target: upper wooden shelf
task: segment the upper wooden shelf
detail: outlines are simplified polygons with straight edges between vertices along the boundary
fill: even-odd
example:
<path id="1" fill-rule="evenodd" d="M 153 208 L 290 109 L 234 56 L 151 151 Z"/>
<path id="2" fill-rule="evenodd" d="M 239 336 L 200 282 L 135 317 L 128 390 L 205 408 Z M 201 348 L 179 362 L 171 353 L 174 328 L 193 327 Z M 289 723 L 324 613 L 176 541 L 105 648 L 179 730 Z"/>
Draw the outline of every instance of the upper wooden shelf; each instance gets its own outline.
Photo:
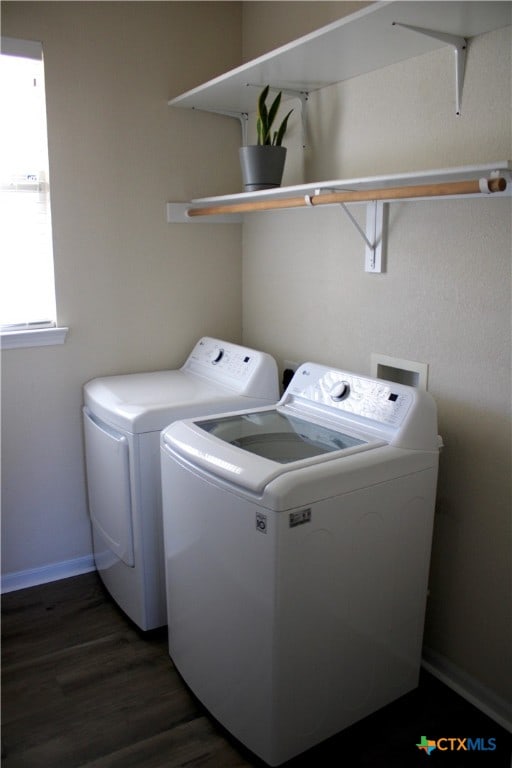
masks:
<path id="1" fill-rule="evenodd" d="M 446 42 L 395 25 L 406 24 L 448 35 L 468 38 L 512 24 L 512 2 L 447 0 L 443 2 L 400 0 L 396 2 L 378 2 L 300 38 L 170 100 L 171 106 L 213 111 L 246 113 L 254 110 L 256 97 L 254 86 L 260 87 L 268 83 L 277 89 L 301 92 L 311 92 L 335 83 L 441 48 Z"/>

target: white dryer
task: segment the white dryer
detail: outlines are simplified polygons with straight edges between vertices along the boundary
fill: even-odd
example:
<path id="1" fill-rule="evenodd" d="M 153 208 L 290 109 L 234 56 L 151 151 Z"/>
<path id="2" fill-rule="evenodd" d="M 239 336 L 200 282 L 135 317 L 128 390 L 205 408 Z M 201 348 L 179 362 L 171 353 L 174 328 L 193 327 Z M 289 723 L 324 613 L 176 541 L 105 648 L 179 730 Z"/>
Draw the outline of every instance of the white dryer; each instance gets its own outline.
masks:
<path id="1" fill-rule="evenodd" d="M 181 675 L 205 706 L 234 736 L 270 765 L 277 766 L 418 686 L 439 454 L 436 408 L 432 396 L 418 389 L 307 363 L 300 367 L 277 406 L 212 417 L 175 422 L 161 434 L 164 527 L 170 655 Z"/>
<path id="2" fill-rule="evenodd" d="M 92 525 L 94 556 L 98 572 L 111 595 L 131 619 L 144 631 L 166 624 L 159 444 L 160 431 L 176 419 L 275 403 L 279 396 L 277 367 L 273 358 L 264 353 L 205 336 L 199 340 L 181 369 L 105 377 L 92 380 L 84 386 L 84 421 L 89 509 Z"/>

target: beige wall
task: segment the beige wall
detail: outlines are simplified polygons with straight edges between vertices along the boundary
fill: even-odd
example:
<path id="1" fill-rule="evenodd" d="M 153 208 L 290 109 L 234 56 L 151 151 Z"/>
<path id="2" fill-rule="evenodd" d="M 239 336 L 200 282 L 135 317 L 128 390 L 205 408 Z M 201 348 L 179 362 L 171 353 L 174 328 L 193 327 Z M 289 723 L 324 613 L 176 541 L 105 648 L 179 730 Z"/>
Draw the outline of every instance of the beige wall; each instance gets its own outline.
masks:
<path id="1" fill-rule="evenodd" d="M 315 2 L 305 2 L 301 0 L 283 0 L 279 3 L 275 0 L 250 0 L 243 3 L 243 60 L 248 61 L 330 23 L 350 14 L 354 13 L 371 4 L 371 0 L 365 2 L 348 0 L 315 0 Z"/>
<path id="2" fill-rule="evenodd" d="M 239 135 L 235 121 L 168 108 L 167 99 L 240 63 L 241 11 L 240 3 L 52 2 L 2 2 L 2 35 L 42 40 L 45 55 L 58 320 L 71 329 L 64 346 L 4 351 L 2 358 L 2 524 L 2 572 L 22 571 L 88 555 L 91 551 L 85 492 L 81 424 L 81 387 L 86 380 L 104 374 L 180 366 L 196 339 L 206 333 L 238 341 L 241 333 L 241 247 L 239 227 L 184 227 L 165 223 L 166 201 L 222 191 L 240 185 L 238 158 L 228 147 L 237 147 Z"/>
<path id="3" fill-rule="evenodd" d="M 467 200 L 397 203 L 390 206 L 387 271 L 380 275 L 365 274 L 363 241 L 340 209 L 255 214 L 244 223 L 244 342 L 269 350 L 279 360 L 311 360 L 369 373 L 372 351 L 430 364 L 429 388 L 439 406 L 439 430 L 445 442 L 441 463 L 425 641 L 427 645 L 504 700 L 512 701 L 511 638 L 511 249 L 511 198 L 500 200 Z M 511 31 L 509 27 L 470 40 L 461 116 L 454 116 L 453 53 L 447 48 L 326 89 L 312 96 L 309 113 L 312 145 L 305 154 L 306 180 L 345 178 L 489 162 L 512 157 L 511 124 Z M 252 51 L 259 43 L 247 39 L 260 29 L 253 19 L 243 38 Z M 364 225 L 365 206 L 351 209 Z"/>

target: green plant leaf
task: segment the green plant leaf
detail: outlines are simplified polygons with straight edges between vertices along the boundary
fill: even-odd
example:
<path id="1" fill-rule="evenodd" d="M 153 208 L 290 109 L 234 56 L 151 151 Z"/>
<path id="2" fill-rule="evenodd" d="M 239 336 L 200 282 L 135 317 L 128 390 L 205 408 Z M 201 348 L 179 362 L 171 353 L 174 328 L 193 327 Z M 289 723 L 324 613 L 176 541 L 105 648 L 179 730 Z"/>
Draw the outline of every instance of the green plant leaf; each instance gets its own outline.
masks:
<path id="1" fill-rule="evenodd" d="M 293 109 L 288 112 L 288 113 L 283 120 L 280 126 L 278 131 L 274 133 L 273 145 L 280 146 L 287 128 L 288 119 L 293 111 Z"/>
<path id="2" fill-rule="evenodd" d="M 273 102 L 270 108 L 268 115 L 268 132 L 270 133 L 273 124 L 275 119 L 280 105 L 281 99 L 281 92 L 279 92 Z"/>
<path id="3" fill-rule="evenodd" d="M 269 92 L 269 84 L 262 91 L 258 100 L 258 119 L 260 122 L 260 131 L 258 134 L 258 143 L 264 144 L 267 143 L 268 125 L 268 114 L 266 104 L 265 102 Z M 259 137 L 261 132 L 261 138 Z"/>
<path id="4" fill-rule="evenodd" d="M 282 122 L 278 130 L 272 134 L 271 129 L 280 106 L 282 96 L 282 92 L 278 93 L 271 105 L 270 110 L 267 109 L 266 100 L 271 86 L 266 85 L 261 92 L 258 99 L 257 110 L 257 121 L 256 125 L 258 145 L 281 145 L 287 126 L 288 119 L 293 110 L 288 113 Z"/>

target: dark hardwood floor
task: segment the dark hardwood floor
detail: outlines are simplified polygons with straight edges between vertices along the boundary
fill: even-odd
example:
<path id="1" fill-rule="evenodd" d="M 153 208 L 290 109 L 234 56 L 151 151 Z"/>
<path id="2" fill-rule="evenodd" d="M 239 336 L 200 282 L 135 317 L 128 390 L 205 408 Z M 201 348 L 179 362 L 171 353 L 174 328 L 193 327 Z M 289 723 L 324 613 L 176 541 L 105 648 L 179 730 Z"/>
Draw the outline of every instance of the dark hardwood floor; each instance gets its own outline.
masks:
<path id="1" fill-rule="evenodd" d="M 2 599 L 2 768 L 233 768 L 265 765 L 242 747 L 209 717 L 178 676 L 168 655 L 166 631 L 160 630 L 143 635 L 121 612 L 106 593 L 97 575 L 93 573 L 7 594 Z M 469 766 L 511 768 L 512 735 L 426 672 L 422 672 L 418 689 L 285 765 L 290 768 L 349 766 L 353 768 L 465 768 Z M 447 738 L 496 739 L 495 751 L 434 751 L 430 756 L 416 747 L 422 736 L 432 739 Z"/>

